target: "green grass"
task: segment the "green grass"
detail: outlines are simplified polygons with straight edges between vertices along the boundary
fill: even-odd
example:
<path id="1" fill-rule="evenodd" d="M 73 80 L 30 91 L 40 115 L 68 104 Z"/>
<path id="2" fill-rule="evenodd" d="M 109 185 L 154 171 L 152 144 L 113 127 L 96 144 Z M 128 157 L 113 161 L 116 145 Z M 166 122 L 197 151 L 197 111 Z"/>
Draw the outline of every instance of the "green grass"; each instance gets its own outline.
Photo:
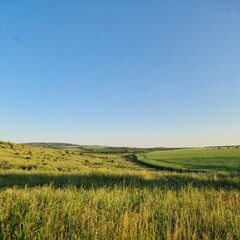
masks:
<path id="1" fill-rule="evenodd" d="M 240 239 L 240 175 L 238 171 L 227 171 L 181 172 L 159 171 L 150 169 L 132 161 L 130 157 L 122 153 L 81 153 L 77 151 L 55 148 L 37 147 L 0 142 L 0 239 L 137 239 L 141 240 L 156 239 Z M 238 149 L 222 150 L 206 150 L 206 157 L 199 148 L 199 155 L 203 158 L 211 156 L 226 159 L 232 159 L 237 155 Z M 189 152 L 192 160 L 194 150 L 164 151 L 160 154 L 183 153 L 186 158 Z M 156 152 L 151 153 L 154 157 Z"/>
<path id="2" fill-rule="evenodd" d="M 150 165 L 154 167 L 171 170 L 201 171 L 240 171 L 240 148 L 235 147 L 233 148 L 212 148 L 192 149 L 188 149 L 165 151 L 157 151 L 148 153 L 138 154 L 136 156 L 138 161 L 144 164 Z"/>

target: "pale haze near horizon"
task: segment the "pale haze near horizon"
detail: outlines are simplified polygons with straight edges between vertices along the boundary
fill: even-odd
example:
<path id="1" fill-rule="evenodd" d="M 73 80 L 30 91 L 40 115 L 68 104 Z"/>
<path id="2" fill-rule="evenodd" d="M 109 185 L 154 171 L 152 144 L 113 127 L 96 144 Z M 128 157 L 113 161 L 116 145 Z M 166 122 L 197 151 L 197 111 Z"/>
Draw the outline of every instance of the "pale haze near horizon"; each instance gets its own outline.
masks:
<path id="1" fill-rule="evenodd" d="M 62 142 L 86 145 L 129 146 L 148 147 L 163 146 L 170 147 L 222 145 L 240 145 L 240 93 L 240 4 L 239 0 L 219 1 L 122 1 L 31 1 L 1 0 L 0 6 L 0 140 L 15 142 Z"/>

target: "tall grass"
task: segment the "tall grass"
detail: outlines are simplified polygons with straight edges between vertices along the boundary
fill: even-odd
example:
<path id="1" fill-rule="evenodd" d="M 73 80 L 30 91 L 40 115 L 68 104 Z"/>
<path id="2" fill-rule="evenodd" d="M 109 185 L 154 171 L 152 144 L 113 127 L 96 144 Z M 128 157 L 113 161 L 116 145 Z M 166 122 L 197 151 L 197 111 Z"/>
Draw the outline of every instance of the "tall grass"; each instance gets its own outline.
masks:
<path id="1" fill-rule="evenodd" d="M 2 239 L 145 239 L 240 239 L 240 234 L 239 226 L 240 222 L 240 196 L 239 191 L 229 191 L 209 189 L 198 189 L 191 186 L 188 186 L 175 191 L 168 189 L 164 190 L 156 187 L 152 189 L 141 188 L 118 187 L 117 185 L 113 187 L 105 187 L 94 189 L 77 188 L 71 187 L 61 189 L 57 189 L 51 186 L 19 189 L 18 188 L 6 189 L 1 192 L 0 222 Z"/>
<path id="2" fill-rule="evenodd" d="M 240 204 L 239 179 L 230 180 L 228 175 L 194 174 L 143 172 L 136 174 L 130 172 L 122 174 L 106 173 L 97 173 L 77 175 L 69 174 L 65 175 L 43 174 L 1 174 L 2 188 L 0 195 L 0 222 L 2 239 L 145 239 L 240 239 L 239 227 L 240 221 Z"/>

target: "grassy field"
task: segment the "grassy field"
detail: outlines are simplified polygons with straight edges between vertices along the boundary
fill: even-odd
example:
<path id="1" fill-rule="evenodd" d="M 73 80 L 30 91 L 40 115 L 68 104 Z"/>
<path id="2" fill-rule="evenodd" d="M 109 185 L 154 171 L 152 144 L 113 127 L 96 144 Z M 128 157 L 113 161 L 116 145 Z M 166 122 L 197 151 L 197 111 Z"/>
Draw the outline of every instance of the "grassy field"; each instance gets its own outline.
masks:
<path id="1" fill-rule="evenodd" d="M 126 155 L 120 153 L 108 154 L 84 153 L 78 151 L 61 149 L 49 148 L 32 146 L 24 145 L 20 145 L 9 143 L 0 143 L 0 169 L 4 170 L 8 170 L 21 171 L 21 170 L 38 172 L 55 172 L 59 173 L 68 172 L 76 172 L 91 171 L 96 169 L 107 170 L 111 170 L 124 168 L 126 170 L 140 168 L 139 166 L 128 161 L 126 161 L 125 157 Z"/>
<path id="2" fill-rule="evenodd" d="M 138 154 L 136 156 L 139 161 L 144 164 L 155 167 L 165 169 L 172 170 L 207 171 L 240 171 L 240 147 L 226 147 L 222 148 L 218 147 L 219 148 L 212 148 L 190 149 L 186 149 L 166 151 L 156 151 L 148 153 Z"/>
<path id="3" fill-rule="evenodd" d="M 211 171 L 195 172 L 157 171 L 143 166 L 133 161 L 131 157 L 122 153 L 85 153 L 58 148 L 47 148 L 6 143 L 1 142 L 0 147 L 0 239 L 140 239 L 144 240 L 149 239 L 240 239 L 240 177 L 238 171 L 229 171 L 227 163 L 225 169 Z M 231 162 L 237 155 L 238 149 L 224 150 L 224 159 Z M 213 157 L 213 150 L 206 150 L 206 155 L 199 152 L 201 158 Z M 214 155 L 216 159 L 222 159 L 221 149 L 217 149 L 219 155 Z M 185 152 L 186 158 L 192 150 L 180 150 L 172 152 Z M 171 154 L 166 151 L 162 151 L 161 154 Z M 189 160 L 194 158 L 189 156 Z"/>

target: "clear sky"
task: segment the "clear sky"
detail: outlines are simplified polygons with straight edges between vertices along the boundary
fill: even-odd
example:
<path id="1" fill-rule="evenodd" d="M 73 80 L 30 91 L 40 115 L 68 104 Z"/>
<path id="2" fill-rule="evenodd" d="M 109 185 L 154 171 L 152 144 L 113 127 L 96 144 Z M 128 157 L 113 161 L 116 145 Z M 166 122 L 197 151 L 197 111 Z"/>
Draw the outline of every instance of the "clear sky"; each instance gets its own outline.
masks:
<path id="1" fill-rule="evenodd" d="M 0 0 L 0 140 L 19 142 L 47 141 L 119 146 L 195 146 L 240 144 L 240 0 L 125 0 L 121 1 L 77 0 Z"/>

